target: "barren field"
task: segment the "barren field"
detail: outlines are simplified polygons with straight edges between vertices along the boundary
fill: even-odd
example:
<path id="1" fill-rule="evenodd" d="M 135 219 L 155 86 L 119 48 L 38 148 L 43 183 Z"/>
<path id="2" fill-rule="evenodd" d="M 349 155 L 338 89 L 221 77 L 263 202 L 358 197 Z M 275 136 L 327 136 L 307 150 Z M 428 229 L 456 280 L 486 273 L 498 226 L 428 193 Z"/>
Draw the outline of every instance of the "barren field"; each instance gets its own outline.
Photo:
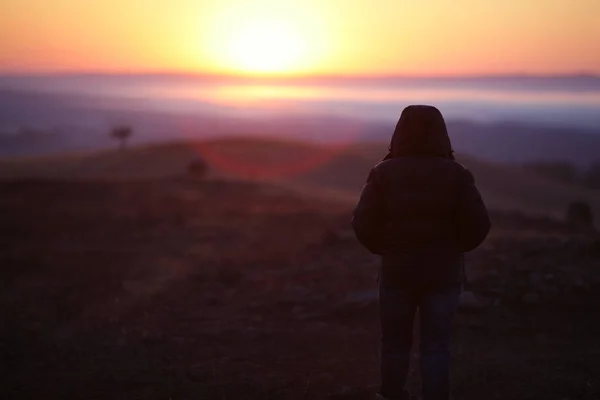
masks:
<path id="1" fill-rule="evenodd" d="M 174 177 L 116 181 L 9 178 L 0 184 L 0 368 L 2 399 L 325 399 L 330 398 L 367 399 L 378 379 L 377 260 L 360 247 L 349 230 L 350 203 L 312 199 L 274 185 L 219 179 L 204 181 Z M 495 230 L 482 248 L 469 256 L 467 296 L 456 319 L 453 382 L 455 400 L 500 399 L 587 400 L 600 399 L 600 323 L 597 317 L 600 283 L 600 244 L 597 237 L 569 231 L 560 222 L 494 213 Z M 410 386 L 413 393 L 419 394 L 418 378 L 413 374 Z"/>

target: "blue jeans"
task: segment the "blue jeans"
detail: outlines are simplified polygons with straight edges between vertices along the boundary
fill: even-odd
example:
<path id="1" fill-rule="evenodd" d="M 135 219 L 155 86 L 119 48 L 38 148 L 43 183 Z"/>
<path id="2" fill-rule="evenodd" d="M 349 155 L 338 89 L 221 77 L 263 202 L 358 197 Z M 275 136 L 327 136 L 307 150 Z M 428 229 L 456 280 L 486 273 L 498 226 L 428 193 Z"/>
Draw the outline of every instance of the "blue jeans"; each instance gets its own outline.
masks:
<path id="1" fill-rule="evenodd" d="M 449 380 L 450 354 L 449 350 L 452 320 L 458 305 L 463 284 L 454 284 L 449 286 L 408 288 L 390 288 L 380 287 L 379 300 L 382 338 L 381 347 L 381 394 L 390 399 L 407 399 L 407 394 L 403 390 L 409 370 L 413 331 L 413 323 L 417 307 L 420 312 L 421 327 L 420 333 L 421 370 L 423 389 L 423 400 L 449 400 Z"/>

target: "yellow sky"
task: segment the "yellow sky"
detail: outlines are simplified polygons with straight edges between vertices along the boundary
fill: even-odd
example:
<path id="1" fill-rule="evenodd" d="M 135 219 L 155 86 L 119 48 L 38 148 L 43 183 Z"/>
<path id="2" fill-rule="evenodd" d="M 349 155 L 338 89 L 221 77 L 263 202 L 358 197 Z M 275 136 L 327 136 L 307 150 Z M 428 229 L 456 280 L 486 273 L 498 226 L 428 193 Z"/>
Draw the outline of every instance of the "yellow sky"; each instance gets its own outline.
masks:
<path id="1" fill-rule="evenodd" d="M 411 75 L 529 73 L 545 74 L 583 72 L 600 73 L 600 0 L 238 0 L 0 0 L 0 71 L 22 72 L 59 71 L 157 71 L 231 73 L 343 74 L 407 74 Z"/>

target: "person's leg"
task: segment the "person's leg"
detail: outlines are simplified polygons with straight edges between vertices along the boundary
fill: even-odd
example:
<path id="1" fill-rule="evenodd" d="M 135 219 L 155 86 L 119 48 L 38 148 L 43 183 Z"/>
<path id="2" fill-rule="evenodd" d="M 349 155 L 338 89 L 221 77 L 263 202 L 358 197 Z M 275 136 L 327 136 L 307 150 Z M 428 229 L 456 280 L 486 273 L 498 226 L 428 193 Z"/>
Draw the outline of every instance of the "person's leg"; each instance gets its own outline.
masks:
<path id="1" fill-rule="evenodd" d="M 448 400 L 450 388 L 449 378 L 450 358 L 450 343 L 452 320 L 458 306 L 463 285 L 454 285 L 430 290 L 425 293 L 420 305 L 421 329 L 421 368 L 423 388 L 423 400 Z"/>
<path id="2" fill-rule="evenodd" d="M 388 400 L 400 400 L 409 399 L 404 389 L 405 382 L 409 371 L 412 340 L 413 324 L 416 308 L 415 294 L 407 290 L 380 288 L 379 300 L 381 327 L 381 394 Z"/>

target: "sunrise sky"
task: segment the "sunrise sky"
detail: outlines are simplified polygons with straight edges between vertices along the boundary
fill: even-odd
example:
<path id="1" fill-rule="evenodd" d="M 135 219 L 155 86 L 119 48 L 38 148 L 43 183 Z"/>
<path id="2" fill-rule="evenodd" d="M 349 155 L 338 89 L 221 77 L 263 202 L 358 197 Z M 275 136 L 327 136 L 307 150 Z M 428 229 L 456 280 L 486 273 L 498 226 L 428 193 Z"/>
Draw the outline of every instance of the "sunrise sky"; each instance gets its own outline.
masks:
<path id="1" fill-rule="evenodd" d="M 262 74 L 427 75 L 600 73 L 600 0 L 594 0 L 228 0 L 0 0 L 0 72 L 186 72 L 236 74 Z"/>

